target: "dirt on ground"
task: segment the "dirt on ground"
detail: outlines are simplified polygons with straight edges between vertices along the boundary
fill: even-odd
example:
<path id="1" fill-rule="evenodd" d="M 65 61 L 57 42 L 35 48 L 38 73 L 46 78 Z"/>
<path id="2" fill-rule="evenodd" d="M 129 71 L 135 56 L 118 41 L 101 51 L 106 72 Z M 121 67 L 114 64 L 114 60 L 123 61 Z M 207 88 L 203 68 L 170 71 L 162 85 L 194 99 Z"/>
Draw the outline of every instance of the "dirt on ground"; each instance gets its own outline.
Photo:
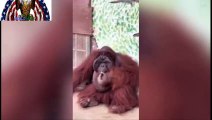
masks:
<path id="1" fill-rule="evenodd" d="M 100 105 L 93 107 L 88 108 L 84 108 L 80 107 L 78 103 L 77 104 L 78 97 L 76 92 L 73 96 L 73 120 L 139 120 L 139 107 L 137 107 L 125 113 L 121 114 L 114 114 L 109 112 L 108 107 L 104 105 Z"/>

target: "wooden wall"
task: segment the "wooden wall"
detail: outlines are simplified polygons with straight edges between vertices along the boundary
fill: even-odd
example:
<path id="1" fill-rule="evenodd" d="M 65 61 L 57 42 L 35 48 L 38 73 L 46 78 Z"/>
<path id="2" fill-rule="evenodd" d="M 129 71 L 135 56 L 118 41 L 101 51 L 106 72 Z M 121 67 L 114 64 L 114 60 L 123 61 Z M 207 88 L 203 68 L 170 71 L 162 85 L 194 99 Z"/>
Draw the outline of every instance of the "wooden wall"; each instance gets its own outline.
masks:
<path id="1" fill-rule="evenodd" d="M 78 66 L 89 54 L 91 50 L 91 37 L 93 32 L 92 21 L 92 10 L 90 0 L 74 0 L 73 3 L 73 66 L 74 68 Z"/>

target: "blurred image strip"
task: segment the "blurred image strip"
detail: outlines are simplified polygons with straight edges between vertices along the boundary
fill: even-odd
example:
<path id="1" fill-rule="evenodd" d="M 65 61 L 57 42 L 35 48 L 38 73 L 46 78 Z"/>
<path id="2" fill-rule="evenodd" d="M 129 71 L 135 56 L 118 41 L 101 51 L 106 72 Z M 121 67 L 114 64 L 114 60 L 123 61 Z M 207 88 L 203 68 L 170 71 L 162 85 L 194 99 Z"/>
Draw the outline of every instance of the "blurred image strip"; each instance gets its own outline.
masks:
<path id="1" fill-rule="evenodd" d="M 187 2 L 183 0 L 169 0 L 171 1 L 161 0 L 158 1 L 152 0 L 147 1 L 143 0 L 141 4 L 142 8 L 140 11 L 140 67 L 140 94 L 140 119 L 143 120 L 210 120 L 210 53 L 210 2 L 209 0 L 203 1 L 192 1 Z"/>
<path id="2" fill-rule="evenodd" d="M 47 22 L 2 22 L 2 27 L 1 31 L 2 35 L 1 63 L 2 67 L 1 91 L 2 95 L 2 120 L 70 120 L 72 117 L 72 97 L 68 96 L 73 94 L 71 90 L 72 64 L 72 2 L 68 0 L 61 0 L 59 1 L 54 1 L 52 5 L 55 11 L 53 17 L 55 21 Z"/>

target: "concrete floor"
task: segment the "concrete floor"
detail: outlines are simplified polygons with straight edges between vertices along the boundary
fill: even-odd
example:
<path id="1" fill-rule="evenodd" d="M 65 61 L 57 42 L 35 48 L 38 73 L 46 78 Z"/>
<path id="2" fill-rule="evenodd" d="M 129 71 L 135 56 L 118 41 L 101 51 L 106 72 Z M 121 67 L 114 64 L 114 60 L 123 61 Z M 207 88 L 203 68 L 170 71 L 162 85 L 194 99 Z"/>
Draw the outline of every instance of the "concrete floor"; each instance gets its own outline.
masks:
<path id="1" fill-rule="evenodd" d="M 81 108 L 77 102 L 78 98 L 77 99 L 77 94 L 76 92 L 73 96 L 73 120 L 139 120 L 139 108 L 137 107 L 132 110 L 129 111 L 125 113 L 120 115 L 118 114 L 109 113 L 108 108 L 104 105 L 99 105 L 94 107 L 86 108 Z"/>

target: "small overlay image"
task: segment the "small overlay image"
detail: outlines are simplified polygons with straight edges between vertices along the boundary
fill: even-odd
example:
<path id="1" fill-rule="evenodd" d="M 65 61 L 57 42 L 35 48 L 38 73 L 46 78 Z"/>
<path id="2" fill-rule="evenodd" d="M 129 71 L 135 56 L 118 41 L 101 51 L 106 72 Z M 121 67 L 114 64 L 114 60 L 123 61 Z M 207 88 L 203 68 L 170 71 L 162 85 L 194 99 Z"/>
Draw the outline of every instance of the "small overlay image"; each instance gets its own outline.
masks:
<path id="1" fill-rule="evenodd" d="M 1 21 L 51 21 L 51 2 L 53 1 L 49 0 L 1 0 L 0 3 Z"/>

